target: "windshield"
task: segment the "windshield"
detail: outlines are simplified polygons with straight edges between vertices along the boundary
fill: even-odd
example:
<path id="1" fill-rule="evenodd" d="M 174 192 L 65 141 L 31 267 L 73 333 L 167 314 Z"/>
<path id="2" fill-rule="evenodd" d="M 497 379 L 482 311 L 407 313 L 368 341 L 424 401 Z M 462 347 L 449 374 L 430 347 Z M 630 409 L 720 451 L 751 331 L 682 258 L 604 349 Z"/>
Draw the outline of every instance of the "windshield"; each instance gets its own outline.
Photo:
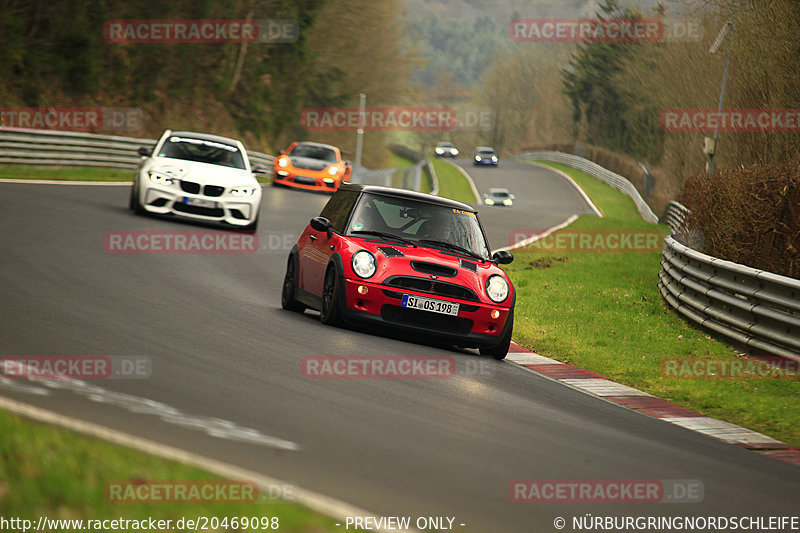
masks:
<path id="1" fill-rule="evenodd" d="M 240 169 L 246 169 L 242 155 L 238 148 L 233 145 L 210 140 L 188 137 L 171 136 L 162 146 L 158 154 L 159 157 L 165 157 L 218 165 Z"/>
<path id="2" fill-rule="evenodd" d="M 504 191 L 490 191 L 490 195 L 494 197 L 501 198 L 505 198 L 509 196 L 509 193 Z"/>
<path id="3" fill-rule="evenodd" d="M 435 241 L 452 244 L 482 258 L 488 258 L 490 254 L 482 229 L 475 213 L 436 204 L 380 195 L 364 194 L 356 207 L 347 230 L 348 235 L 358 236 L 360 232 L 378 232 L 399 237 L 423 246 L 440 247 Z"/>
<path id="4" fill-rule="evenodd" d="M 290 156 L 310 158 L 329 162 L 333 163 L 337 162 L 336 152 L 332 149 L 327 147 L 304 144 L 299 144 L 290 152 Z"/>

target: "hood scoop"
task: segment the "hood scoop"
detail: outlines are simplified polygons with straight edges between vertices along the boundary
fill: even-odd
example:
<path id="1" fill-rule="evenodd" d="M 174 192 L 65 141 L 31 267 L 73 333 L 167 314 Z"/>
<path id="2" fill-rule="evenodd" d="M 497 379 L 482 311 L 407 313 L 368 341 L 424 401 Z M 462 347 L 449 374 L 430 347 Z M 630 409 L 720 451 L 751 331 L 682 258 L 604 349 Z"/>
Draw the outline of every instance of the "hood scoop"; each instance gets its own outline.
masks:
<path id="1" fill-rule="evenodd" d="M 377 248 L 387 257 L 404 257 L 404 254 L 400 251 L 393 247 L 387 246 L 382 246 Z"/>
<path id="2" fill-rule="evenodd" d="M 461 259 L 460 261 L 460 265 L 463 269 L 464 268 L 473 272 L 477 272 L 477 264 L 472 262 Z"/>
<path id="3" fill-rule="evenodd" d="M 410 265 L 412 269 L 426 274 L 444 277 L 455 277 L 458 273 L 456 269 L 448 266 L 421 261 L 411 261 Z"/>

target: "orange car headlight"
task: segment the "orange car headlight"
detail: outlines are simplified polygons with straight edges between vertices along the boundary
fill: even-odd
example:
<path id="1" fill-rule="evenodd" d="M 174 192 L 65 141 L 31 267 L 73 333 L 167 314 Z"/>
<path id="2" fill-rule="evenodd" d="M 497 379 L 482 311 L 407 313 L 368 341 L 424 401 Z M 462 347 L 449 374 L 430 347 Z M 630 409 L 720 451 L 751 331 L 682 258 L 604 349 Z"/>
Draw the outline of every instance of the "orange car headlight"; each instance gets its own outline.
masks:
<path id="1" fill-rule="evenodd" d="M 328 167 L 327 172 L 329 174 L 332 176 L 334 176 L 338 174 L 339 170 L 339 168 L 335 166 L 330 166 L 332 167 Z"/>
<path id="2" fill-rule="evenodd" d="M 277 162 L 278 166 L 283 167 L 281 168 L 288 166 L 290 160 L 286 157 L 278 157 Z"/>

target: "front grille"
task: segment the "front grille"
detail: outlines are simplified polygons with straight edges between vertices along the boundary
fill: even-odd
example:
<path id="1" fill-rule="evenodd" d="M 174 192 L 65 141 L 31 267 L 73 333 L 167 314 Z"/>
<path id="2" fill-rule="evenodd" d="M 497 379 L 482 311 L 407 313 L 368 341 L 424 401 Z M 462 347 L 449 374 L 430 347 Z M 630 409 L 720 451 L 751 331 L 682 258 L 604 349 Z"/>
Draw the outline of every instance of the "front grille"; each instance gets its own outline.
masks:
<path id="1" fill-rule="evenodd" d="M 203 187 L 203 191 L 206 196 L 215 197 L 221 196 L 225 190 L 224 187 L 215 185 L 207 185 Z"/>
<path id="2" fill-rule="evenodd" d="M 296 176 L 293 180 L 297 183 L 311 185 L 316 185 L 316 179 L 310 177 L 302 176 Z"/>
<path id="3" fill-rule="evenodd" d="M 410 264 L 411 268 L 415 270 L 423 273 L 446 277 L 455 277 L 458 271 L 454 268 L 438 264 L 420 261 L 412 261 Z"/>
<path id="4" fill-rule="evenodd" d="M 224 210 L 220 208 L 210 208 L 190 205 L 179 203 L 175 203 L 174 208 L 176 211 L 209 217 L 220 218 L 224 216 Z"/>
<path id="5" fill-rule="evenodd" d="M 427 293 L 446 297 L 478 302 L 480 301 L 476 294 L 470 289 L 457 285 L 445 282 L 421 278 L 402 276 L 396 276 L 390 278 L 384 282 L 385 285 Z"/>
<path id="6" fill-rule="evenodd" d="M 185 181 L 181 180 L 180 183 L 181 189 L 185 192 L 193 194 L 198 194 L 200 191 L 200 183 Z"/>
<path id="7" fill-rule="evenodd" d="M 433 313 L 415 309 L 411 309 L 387 304 L 382 306 L 381 311 L 382 318 L 387 322 L 420 327 L 433 331 L 446 332 L 462 334 L 466 334 L 470 332 L 473 326 L 473 321 L 469 319 L 465 318 Z"/>

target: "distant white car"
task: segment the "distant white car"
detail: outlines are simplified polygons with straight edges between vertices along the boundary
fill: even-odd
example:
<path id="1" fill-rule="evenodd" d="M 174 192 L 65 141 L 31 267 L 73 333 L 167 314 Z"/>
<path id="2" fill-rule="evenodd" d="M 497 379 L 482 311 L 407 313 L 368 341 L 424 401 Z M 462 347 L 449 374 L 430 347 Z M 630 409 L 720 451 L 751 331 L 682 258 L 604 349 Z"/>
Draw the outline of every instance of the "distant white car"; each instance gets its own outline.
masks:
<path id="1" fill-rule="evenodd" d="M 153 149 L 141 147 L 138 152 L 142 159 L 138 166 L 132 187 L 129 207 L 137 213 L 171 214 L 200 220 L 221 222 L 255 231 L 257 227 L 263 189 L 253 174 L 245 148 L 239 140 L 195 132 L 166 130 Z"/>
<path id="2" fill-rule="evenodd" d="M 490 188 L 488 192 L 483 195 L 485 204 L 489 205 L 508 206 L 512 206 L 515 197 L 508 189 L 502 188 Z"/>

